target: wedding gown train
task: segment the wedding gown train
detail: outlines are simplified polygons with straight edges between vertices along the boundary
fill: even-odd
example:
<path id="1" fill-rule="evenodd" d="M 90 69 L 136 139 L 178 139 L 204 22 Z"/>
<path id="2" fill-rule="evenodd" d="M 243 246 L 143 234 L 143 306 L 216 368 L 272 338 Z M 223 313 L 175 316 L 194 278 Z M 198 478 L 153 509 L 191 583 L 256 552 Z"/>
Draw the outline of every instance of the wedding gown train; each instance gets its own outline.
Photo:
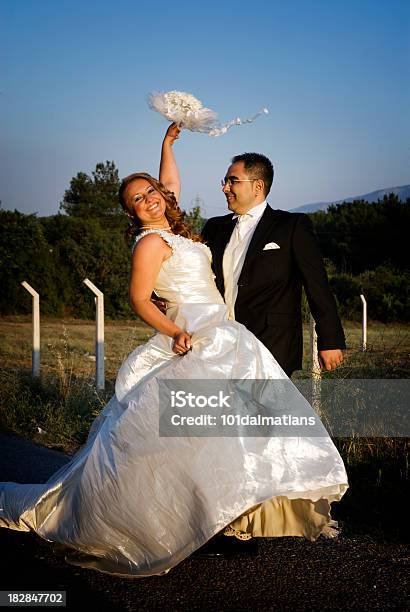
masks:
<path id="1" fill-rule="evenodd" d="M 166 572 L 228 525 L 256 536 L 298 535 L 314 541 L 321 534 L 330 537 L 337 524 L 330 518 L 330 503 L 341 499 L 348 486 L 344 464 L 330 437 L 325 433 L 320 437 L 160 437 L 159 432 L 158 384 L 161 379 L 232 379 L 289 380 L 267 349 L 243 325 L 227 319 L 227 308 L 216 288 L 210 263 L 211 255 L 207 246 L 163 231 L 159 233 L 171 247 L 173 253 L 162 265 L 155 287 L 155 293 L 169 301 L 167 316 L 192 334 L 192 350 L 182 357 L 172 352 L 172 339 L 159 333 L 133 351 L 124 361 L 117 375 L 114 395 L 93 423 L 86 442 L 67 464 L 42 484 L 0 483 L 0 526 L 22 531 L 34 531 L 43 538 L 80 552 L 66 557 L 69 563 L 124 576 L 147 576 Z M 315 414 L 307 401 L 303 400 L 309 413 Z M 137 240 L 154 230 L 141 233 Z"/>

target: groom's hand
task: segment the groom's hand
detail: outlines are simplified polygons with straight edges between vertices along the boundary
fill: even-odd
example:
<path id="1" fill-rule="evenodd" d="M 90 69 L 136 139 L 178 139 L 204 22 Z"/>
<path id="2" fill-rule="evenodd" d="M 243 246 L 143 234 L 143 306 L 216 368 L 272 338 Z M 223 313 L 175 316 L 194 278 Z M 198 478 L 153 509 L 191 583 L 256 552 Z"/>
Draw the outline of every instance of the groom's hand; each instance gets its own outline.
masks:
<path id="1" fill-rule="evenodd" d="M 333 349 L 331 350 L 323 350 L 318 352 L 319 359 L 322 369 L 329 371 L 334 369 L 338 367 L 343 361 L 343 352 L 339 349 Z"/>
<path id="2" fill-rule="evenodd" d="M 167 301 L 161 298 L 160 298 L 153 293 L 150 300 L 162 313 L 162 314 L 166 315 L 167 305 Z"/>

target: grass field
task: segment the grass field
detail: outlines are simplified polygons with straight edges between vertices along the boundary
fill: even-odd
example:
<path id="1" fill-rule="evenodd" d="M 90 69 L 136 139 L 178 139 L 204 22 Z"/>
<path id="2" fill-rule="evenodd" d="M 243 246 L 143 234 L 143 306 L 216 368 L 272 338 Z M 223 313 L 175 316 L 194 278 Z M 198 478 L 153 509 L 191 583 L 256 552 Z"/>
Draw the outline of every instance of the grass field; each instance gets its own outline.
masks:
<path id="1" fill-rule="evenodd" d="M 362 377 L 399 378 L 408 378 L 410 373 L 410 325 L 394 324 L 387 325 L 377 322 L 370 322 L 368 326 L 367 351 L 363 353 L 361 349 L 361 327 L 358 323 L 344 322 L 347 348 L 344 365 L 330 375 L 342 378 Z M 42 318 L 41 323 L 41 367 L 44 374 L 61 371 L 62 363 L 77 375 L 92 377 L 95 369 L 95 363 L 92 358 L 94 354 L 95 325 L 93 321 L 69 320 Z M 148 339 L 153 333 L 150 327 L 137 320 L 132 321 L 107 321 L 105 325 L 105 366 L 107 379 L 114 379 L 123 360 L 134 348 Z M 4 368 L 31 369 L 31 318 L 26 316 L 0 317 L 0 366 Z M 308 326 L 304 327 L 304 370 L 295 374 L 300 377 L 308 375 L 309 361 L 309 337 Z"/>
<path id="2" fill-rule="evenodd" d="M 66 368 L 72 360 L 74 373 L 87 376 L 92 374 L 95 368 L 94 355 L 95 325 L 93 321 L 50 319 L 46 318 L 41 320 L 41 369 L 43 373 L 57 372 L 61 367 L 59 360 L 64 359 Z M 145 324 L 136 320 L 121 322 L 105 322 L 105 365 L 107 378 L 115 377 L 118 368 L 123 360 L 135 347 L 144 342 L 152 335 L 152 330 Z M 31 368 L 31 348 L 32 344 L 31 317 L 16 316 L 0 318 L 0 363 L 2 367 Z"/>
<path id="3" fill-rule="evenodd" d="M 137 320 L 105 322 L 105 354 L 106 390 L 100 391 L 95 390 L 94 322 L 42 318 L 41 323 L 41 377 L 39 381 L 31 380 L 31 317 L 0 317 L 0 429 L 13 432 L 45 445 L 68 452 L 75 452 L 86 440 L 91 424 L 113 392 L 116 374 L 123 360 L 134 348 L 148 339 L 153 333 L 151 329 Z M 406 519 L 392 502 L 392 498 L 401 498 L 409 487 L 410 477 L 409 467 L 410 445 L 408 438 L 370 438 L 357 437 L 334 439 L 347 467 L 351 487 L 340 503 L 336 505 L 335 518 L 358 525 L 363 524 L 366 530 L 370 524 L 380 533 L 392 532 L 400 538 L 399 532 Z M 410 329 L 408 325 L 385 325 L 374 322 L 369 322 L 367 349 L 364 353 L 361 349 L 361 326 L 347 321 L 344 325 L 348 347 L 343 365 L 332 373 L 324 373 L 323 378 L 409 378 Z M 294 378 L 309 377 L 308 349 L 309 335 L 307 325 L 304 330 L 305 353 L 303 370 L 294 374 Z"/>

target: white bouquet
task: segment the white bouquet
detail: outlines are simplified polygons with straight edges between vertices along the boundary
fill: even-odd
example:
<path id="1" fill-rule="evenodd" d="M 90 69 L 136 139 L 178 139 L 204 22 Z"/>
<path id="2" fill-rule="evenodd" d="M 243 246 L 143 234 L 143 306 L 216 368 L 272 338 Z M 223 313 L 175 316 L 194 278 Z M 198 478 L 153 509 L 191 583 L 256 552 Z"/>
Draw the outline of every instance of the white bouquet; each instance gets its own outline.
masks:
<path id="1" fill-rule="evenodd" d="M 259 116 L 264 113 L 267 114 L 268 110 L 264 108 L 251 118 L 244 119 L 238 118 L 232 120 L 224 124 L 218 123 L 218 117 L 216 113 L 210 109 L 203 106 L 202 102 L 189 93 L 177 91 L 151 93 L 148 97 L 148 103 L 151 109 L 155 110 L 172 122 L 178 123 L 179 127 L 194 131 L 207 133 L 211 136 L 218 136 L 225 133 L 234 125 L 240 125 L 246 123 L 251 123 Z"/>

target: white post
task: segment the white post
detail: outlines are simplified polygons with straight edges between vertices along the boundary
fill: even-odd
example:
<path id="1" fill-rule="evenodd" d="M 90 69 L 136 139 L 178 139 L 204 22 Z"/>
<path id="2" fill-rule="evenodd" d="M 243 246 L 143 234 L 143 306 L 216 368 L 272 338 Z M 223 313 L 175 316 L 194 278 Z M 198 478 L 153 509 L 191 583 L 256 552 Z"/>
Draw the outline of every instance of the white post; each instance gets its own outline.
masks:
<path id="1" fill-rule="evenodd" d="M 32 305 L 32 327 L 33 337 L 32 360 L 32 374 L 33 378 L 38 378 L 40 375 L 40 324 L 39 301 L 39 295 L 37 291 L 35 291 L 33 287 L 25 281 L 20 284 L 33 296 Z"/>
<path id="2" fill-rule="evenodd" d="M 317 337 L 315 326 L 315 322 L 311 314 L 310 316 L 310 346 L 311 364 L 312 396 L 312 405 L 315 411 L 320 415 L 321 395 L 321 389 L 320 385 L 321 381 L 321 373 L 320 364 L 318 356 Z"/>
<path id="3" fill-rule="evenodd" d="M 359 294 L 362 302 L 362 351 L 366 351 L 367 345 L 367 303 L 365 298 L 363 294 Z"/>
<path id="4" fill-rule="evenodd" d="M 95 345 L 96 367 L 96 384 L 97 388 L 103 390 L 105 387 L 104 354 L 104 295 L 87 277 L 83 282 L 96 296 L 96 340 Z"/>

